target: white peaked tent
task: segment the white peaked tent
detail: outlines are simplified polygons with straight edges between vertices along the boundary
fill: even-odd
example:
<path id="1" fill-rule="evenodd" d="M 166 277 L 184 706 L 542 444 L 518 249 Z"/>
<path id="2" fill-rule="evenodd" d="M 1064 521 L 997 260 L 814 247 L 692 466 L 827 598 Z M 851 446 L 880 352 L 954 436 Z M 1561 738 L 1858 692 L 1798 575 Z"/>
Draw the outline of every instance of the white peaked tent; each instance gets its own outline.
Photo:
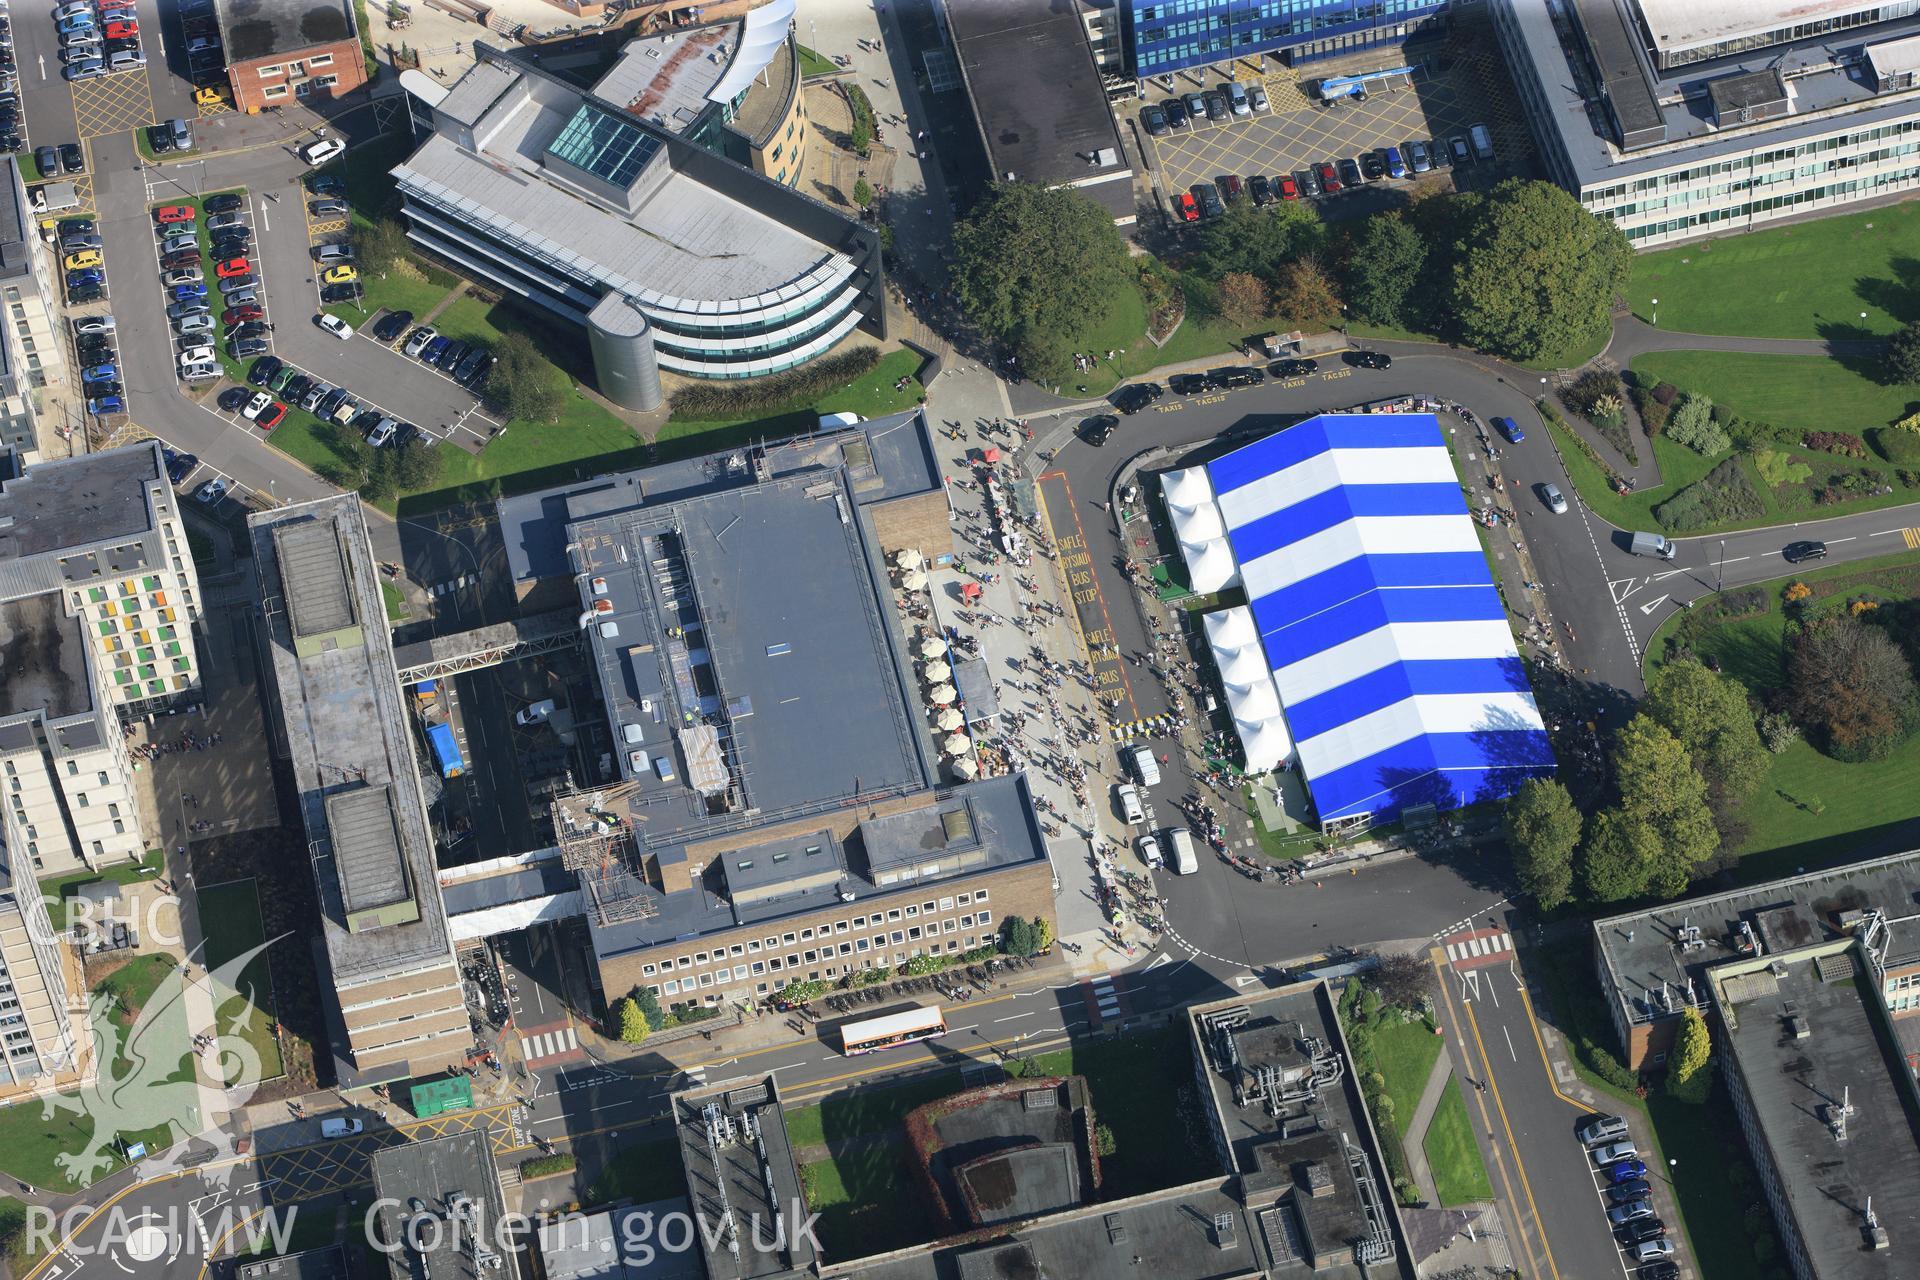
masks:
<path id="1" fill-rule="evenodd" d="M 1196 593 L 1209 594 L 1239 581 L 1238 567 L 1228 541 L 1225 521 L 1213 495 L 1212 485 L 1203 467 L 1161 472 L 1160 480 L 1182 556 L 1188 569 L 1188 582 Z"/>
<path id="2" fill-rule="evenodd" d="M 1204 614 L 1203 621 L 1216 665 L 1221 672 L 1229 707 L 1250 773 L 1270 772 L 1293 755 L 1293 742 L 1285 723 L 1277 692 L 1249 610 L 1241 606 Z"/>
<path id="3" fill-rule="evenodd" d="M 1233 555 L 1224 538 L 1191 547 L 1183 543 L 1182 550 L 1186 560 L 1189 584 L 1197 594 L 1211 594 L 1234 584 L 1239 579 Z"/>
<path id="4" fill-rule="evenodd" d="M 1170 471 L 1161 474 L 1163 492 L 1170 505 L 1191 507 L 1213 502 L 1214 496 L 1211 483 L 1203 466 Z"/>

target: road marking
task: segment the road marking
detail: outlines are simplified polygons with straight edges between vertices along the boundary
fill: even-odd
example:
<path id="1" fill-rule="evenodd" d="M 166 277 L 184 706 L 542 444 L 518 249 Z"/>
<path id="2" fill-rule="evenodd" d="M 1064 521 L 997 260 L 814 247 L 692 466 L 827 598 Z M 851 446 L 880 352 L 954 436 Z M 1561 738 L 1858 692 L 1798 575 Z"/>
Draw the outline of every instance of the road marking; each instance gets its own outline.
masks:
<path id="1" fill-rule="evenodd" d="M 1037 1011 L 1030 1011 L 1022 1013 L 1011 1015 L 1005 1018 L 996 1019 L 996 1023 L 1001 1023 L 1008 1022 L 1022 1018 L 1034 1016 Z"/>
<path id="2" fill-rule="evenodd" d="M 1503 1025 L 1502 1029 L 1510 1055 L 1510 1059 L 1517 1065 L 1518 1060 L 1509 1031 Z"/>
<path id="3" fill-rule="evenodd" d="M 1643 615 L 1650 615 L 1653 610 L 1670 598 L 1668 595 L 1663 595 L 1639 607 Z"/>
<path id="4" fill-rule="evenodd" d="M 1857 540 L 1857 535 L 1850 535 L 1850 536 L 1839 538 L 1833 538 L 1827 539 L 1828 544 L 1832 544 L 1849 541 Z"/>

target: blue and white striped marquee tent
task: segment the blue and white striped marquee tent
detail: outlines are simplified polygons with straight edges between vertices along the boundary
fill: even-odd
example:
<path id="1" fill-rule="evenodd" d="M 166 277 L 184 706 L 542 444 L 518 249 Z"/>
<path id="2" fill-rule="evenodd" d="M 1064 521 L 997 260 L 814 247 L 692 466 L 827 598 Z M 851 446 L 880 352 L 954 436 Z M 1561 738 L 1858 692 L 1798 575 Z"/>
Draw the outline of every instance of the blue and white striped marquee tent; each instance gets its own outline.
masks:
<path id="1" fill-rule="evenodd" d="M 1431 414 L 1327 414 L 1258 440 L 1200 467 L 1165 473 L 1161 480 L 1195 591 L 1244 587 L 1248 605 L 1208 616 L 1206 624 L 1251 769 L 1297 761 L 1323 823 L 1366 815 L 1388 822 L 1409 805 L 1430 803 L 1444 809 L 1508 794 L 1525 779 L 1554 769 L 1549 743 L 1438 423 Z"/>

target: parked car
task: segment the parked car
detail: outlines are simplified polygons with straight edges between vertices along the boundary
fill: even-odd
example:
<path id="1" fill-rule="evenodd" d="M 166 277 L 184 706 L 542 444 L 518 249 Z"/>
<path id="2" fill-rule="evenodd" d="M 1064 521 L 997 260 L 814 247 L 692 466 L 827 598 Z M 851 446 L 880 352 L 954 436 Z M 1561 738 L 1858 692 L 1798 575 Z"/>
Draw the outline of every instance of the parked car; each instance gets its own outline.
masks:
<path id="1" fill-rule="evenodd" d="M 228 339 L 228 354 L 237 359 L 247 359 L 261 354 L 268 350 L 268 342 L 263 338 L 248 338 L 238 340 Z"/>
<path id="2" fill-rule="evenodd" d="M 385 446 L 392 440 L 398 428 L 397 420 L 384 416 L 367 432 L 367 442 L 371 447 L 378 448 Z"/>
<path id="3" fill-rule="evenodd" d="M 250 421 L 258 417 L 259 413 L 272 403 L 272 396 L 263 390 L 254 393 L 240 411 L 242 416 Z"/>
<path id="4" fill-rule="evenodd" d="M 1618 1184 L 1645 1177 L 1648 1171 L 1646 1165 L 1636 1157 L 1614 1163 L 1606 1168 L 1611 1183 Z"/>
<path id="5" fill-rule="evenodd" d="M 1130 415 L 1143 409 L 1161 397 L 1165 390 L 1158 382 L 1146 381 L 1124 385 L 1116 390 L 1111 398 L 1111 402 L 1122 415 Z"/>
<path id="6" fill-rule="evenodd" d="M 1328 194 L 1337 193 L 1346 186 L 1340 167 L 1333 162 L 1323 162 L 1316 166 L 1315 171 L 1323 191 Z M 1357 169 L 1355 173 L 1357 181 Z"/>
<path id="7" fill-rule="evenodd" d="M 1230 118 L 1231 111 L 1225 96 L 1218 93 L 1209 93 L 1204 95 L 1206 113 L 1210 121 L 1217 122 L 1224 122 Z"/>
<path id="8" fill-rule="evenodd" d="M 163 455 L 169 480 L 176 486 L 183 482 L 200 463 L 197 455 L 179 452 L 168 447 L 163 447 Z"/>
<path id="9" fill-rule="evenodd" d="M 1589 1146 L 1605 1142 L 1617 1142 L 1628 1137 L 1628 1125 L 1621 1116 L 1609 1114 L 1597 1114 L 1584 1119 L 1576 1128 L 1576 1135 L 1583 1144 Z M 1495 418 L 1493 422 L 1505 432 L 1511 419 Z M 1519 437 L 1509 436 L 1513 440 Z"/>
<path id="10" fill-rule="evenodd" d="M 1243 192 L 1242 182 L 1238 175 L 1220 175 L 1216 182 L 1224 200 L 1229 203 L 1239 198 Z"/>
<path id="11" fill-rule="evenodd" d="M 125 402 L 120 395 L 106 395 L 101 397 L 89 398 L 86 402 L 86 410 L 89 415 L 98 417 L 125 412 Z"/>
<path id="12" fill-rule="evenodd" d="M 207 212 L 211 214 L 230 212 L 244 207 L 244 198 L 234 194 L 220 194 L 205 198 L 204 202 Z"/>
<path id="13" fill-rule="evenodd" d="M 414 330 L 403 346 L 403 354 L 410 358 L 417 357 L 436 336 L 436 332 L 431 326 L 423 325 Z"/>
<path id="14" fill-rule="evenodd" d="M 224 477 L 216 477 L 204 483 L 196 490 L 194 495 L 196 500 L 207 505 L 217 504 L 225 496 L 229 483 Z"/>
<path id="15" fill-rule="evenodd" d="M 1264 175 L 1253 175 L 1247 182 L 1248 193 L 1256 206 L 1264 206 L 1277 200 L 1270 179 Z"/>
<path id="16" fill-rule="evenodd" d="M 1449 149 L 1444 140 L 1435 138 L 1426 143 L 1433 166 L 1436 170 L 1451 167 L 1451 157 Z"/>
<path id="17" fill-rule="evenodd" d="M 322 282 L 329 285 L 351 283 L 358 279 L 357 269 L 348 265 L 340 265 L 329 269 L 322 275 Z"/>
<path id="18" fill-rule="evenodd" d="M 118 326 L 114 316 L 108 315 L 83 317 L 75 320 L 72 325 L 76 333 L 85 335 L 106 334 L 114 332 Z"/>
<path id="19" fill-rule="evenodd" d="M 323 304 L 330 305 L 342 304 L 354 302 L 362 297 L 362 289 L 358 283 L 323 286 L 320 291 L 320 298 Z"/>
<path id="20" fill-rule="evenodd" d="M 252 395 L 244 386 L 233 386 L 222 391 L 216 398 L 217 408 L 227 412 L 238 412 L 248 403 Z"/>
<path id="21" fill-rule="evenodd" d="M 306 188 L 313 194 L 343 198 L 346 194 L 344 181 L 336 175 L 315 175 L 309 177 L 305 183 Z"/>
<path id="22" fill-rule="evenodd" d="M 221 318 L 223 324 L 231 326 L 264 318 L 264 310 L 254 303 L 232 308 L 223 311 Z"/>
<path id="23" fill-rule="evenodd" d="M 174 149 L 179 152 L 193 149 L 194 141 L 190 126 L 183 118 L 171 118 L 164 122 Z"/>
<path id="24" fill-rule="evenodd" d="M 1221 194 L 1213 183 L 1203 182 L 1194 185 L 1194 192 L 1199 198 L 1202 207 L 1203 217 L 1214 218 L 1222 216 L 1226 210 Z"/>
<path id="25" fill-rule="evenodd" d="M 1632 1247 L 1631 1255 L 1635 1262 L 1642 1263 L 1661 1260 L 1669 1257 L 1675 1251 L 1671 1241 L 1664 1237 L 1640 1242 Z"/>
<path id="26" fill-rule="evenodd" d="M 1180 192 L 1176 199 L 1176 207 L 1183 222 L 1195 222 L 1200 220 L 1201 212 L 1199 203 L 1192 192 Z"/>
<path id="27" fill-rule="evenodd" d="M 199 314 L 185 317 L 174 322 L 175 333 L 184 335 L 202 333 L 210 333 L 216 325 L 211 314 Z"/>
<path id="28" fill-rule="evenodd" d="M 1649 1216 L 1635 1219 L 1616 1228 L 1619 1235 L 1627 1242 L 1636 1244 L 1643 1241 L 1664 1237 L 1667 1233 L 1666 1225 L 1657 1217 Z"/>
<path id="29" fill-rule="evenodd" d="M 216 275 L 223 280 L 249 276 L 252 269 L 250 261 L 243 257 L 233 257 L 216 263 Z"/>
<path id="30" fill-rule="evenodd" d="M 71 82 L 76 82 L 103 76 L 107 73 L 104 64 L 100 58 L 89 58 L 80 62 L 68 64 L 62 69 L 63 78 Z"/>
<path id="31" fill-rule="evenodd" d="M 1608 1219 L 1613 1225 L 1618 1226 L 1636 1219 L 1654 1217 L 1655 1211 L 1649 1200 L 1641 1199 L 1612 1207 L 1608 1211 Z"/>
<path id="32" fill-rule="evenodd" d="M 265 432 L 270 432 L 284 420 L 287 412 L 286 406 L 278 402 L 273 402 L 255 418 L 255 425 Z"/>
<path id="33" fill-rule="evenodd" d="M 1266 380 L 1262 369 L 1250 367 L 1234 367 L 1230 366 L 1209 370 L 1206 375 L 1209 383 L 1213 388 L 1225 390 L 1260 385 Z"/>
<path id="34" fill-rule="evenodd" d="M 1268 368 L 1270 375 L 1276 378 L 1288 378 L 1309 376 L 1317 372 L 1317 361 L 1310 359 L 1287 359 L 1276 362 Z"/>
<path id="35" fill-rule="evenodd" d="M 353 248 L 348 242 L 331 242 L 316 246 L 313 253 L 316 260 L 323 263 L 332 262 L 351 262 L 355 256 Z"/>
<path id="36" fill-rule="evenodd" d="M 65 143 L 60 145 L 60 154 L 63 168 L 66 173 L 77 174 L 85 172 L 85 154 L 79 143 Z"/>
<path id="37" fill-rule="evenodd" d="M 1617 1204 L 1630 1202 L 1637 1199 L 1647 1198 L 1651 1193 L 1651 1185 L 1645 1178 L 1637 1178 L 1607 1188 L 1607 1196 L 1612 1202 Z"/>
<path id="38" fill-rule="evenodd" d="M 178 362 L 183 365 L 216 359 L 216 355 L 212 346 L 201 346 L 188 348 L 178 356 Z"/>
<path id="39" fill-rule="evenodd" d="M 1321 179 L 1315 168 L 1311 167 L 1292 173 L 1293 180 L 1297 183 L 1302 194 L 1308 197 L 1316 197 L 1322 194 Z"/>
<path id="40" fill-rule="evenodd" d="M 1392 362 L 1391 357 L 1383 352 L 1367 350 L 1346 351 L 1343 358 L 1346 363 L 1357 368 L 1379 371 L 1391 368 Z"/>
<path id="41" fill-rule="evenodd" d="M 59 171 L 59 162 L 57 149 L 49 145 L 36 146 L 33 153 L 34 164 L 42 177 L 58 176 Z"/>
<path id="42" fill-rule="evenodd" d="M 442 371 L 449 371 L 457 365 L 465 356 L 470 349 L 469 345 L 458 340 L 454 340 L 441 353 L 435 363 Z"/>
<path id="43" fill-rule="evenodd" d="M 249 272 L 244 272 L 240 274 L 227 276 L 218 280 L 218 288 L 223 295 L 227 295 L 239 290 L 251 288 L 257 283 L 256 278 Z"/>
<path id="44" fill-rule="evenodd" d="M 205 299 L 207 295 L 207 290 L 204 284 L 190 283 L 184 283 L 174 287 L 171 294 L 176 300 Z"/>
<path id="45" fill-rule="evenodd" d="M 117 366 L 113 364 L 101 364 L 84 369 L 82 377 L 84 382 L 102 382 L 118 380 L 119 374 Z"/>
<path id="46" fill-rule="evenodd" d="M 98 285 L 104 285 L 105 279 L 103 271 L 98 268 L 68 271 L 66 275 L 66 284 L 70 288 Z"/>
<path id="47" fill-rule="evenodd" d="M 99 235 L 88 232 L 72 232 L 61 235 L 60 245 L 63 251 L 70 253 L 87 250 L 100 251 L 104 246 L 104 241 Z"/>
<path id="48" fill-rule="evenodd" d="M 96 249 L 86 249 L 67 255 L 63 261 L 64 267 L 70 271 L 75 271 L 103 266 L 104 260 L 102 253 Z"/>
<path id="49" fill-rule="evenodd" d="M 1271 110 L 1267 94 L 1263 86 L 1258 83 L 1248 86 L 1247 97 L 1252 110 L 1256 113 L 1265 113 Z"/>
<path id="50" fill-rule="evenodd" d="M 1101 447 L 1107 442 L 1118 425 L 1118 417 L 1110 414 L 1099 414 L 1084 419 L 1080 425 L 1080 437 L 1088 444 L 1095 447 Z"/>
<path id="51" fill-rule="evenodd" d="M 321 328 L 336 337 L 344 341 L 351 338 L 354 332 L 352 326 L 345 321 L 329 314 L 322 314 L 316 318 Z"/>
<path id="52" fill-rule="evenodd" d="M 471 382 L 474 377 L 492 364 L 495 359 L 484 348 L 474 347 L 464 356 L 451 371 L 454 378 L 464 384 Z"/>
<path id="53" fill-rule="evenodd" d="M 168 271 L 163 277 L 163 283 L 170 287 L 201 283 L 205 277 L 201 267 L 193 266 Z M 204 288 L 200 295 L 204 296 Z"/>
<path id="54" fill-rule="evenodd" d="M 162 224 L 192 222 L 196 215 L 193 207 L 186 205 L 171 205 L 155 209 L 153 216 L 156 222 Z"/>
<path id="55" fill-rule="evenodd" d="M 347 216 L 350 207 L 343 201 L 336 199 L 322 199 L 309 202 L 309 214 L 316 219 L 323 219 Z"/>
<path id="56" fill-rule="evenodd" d="M 1406 145 L 1406 155 L 1414 173 L 1422 173 L 1430 171 L 1433 167 L 1432 153 L 1427 144 L 1420 140 L 1410 140 Z"/>
<path id="57" fill-rule="evenodd" d="M 1273 179 L 1273 189 L 1282 201 L 1298 200 L 1301 194 L 1301 188 L 1296 178 L 1289 175 L 1280 175 Z"/>
<path id="58" fill-rule="evenodd" d="M 344 153 L 346 148 L 344 143 L 334 138 L 324 138 L 300 149 L 298 153 L 301 159 L 310 167 L 322 165 Z"/>
<path id="59" fill-rule="evenodd" d="M 67 289 L 67 298 L 69 303 L 75 305 L 99 301 L 106 296 L 103 284 L 81 286 L 69 285 Z"/>
<path id="60" fill-rule="evenodd" d="M 1449 148 L 1455 167 L 1462 167 L 1470 166 L 1474 161 L 1473 153 L 1467 141 L 1464 137 L 1457 136 L 1449 140 Z"/>
<path id="61" fill-rule="evenodd" d="M 1410 172 L 1398 147 L 1390 146 L 1385 148 L 1382 157 L 1388 175 L 1396 179 L 1404 179 L 1410 177 Z"/>
<path id="62" fill-rule="evenodd" d="M 1141 122 L 1149 136 L 1158 137 L 1166 135 L 1170 129 L 1166 111 L 1158 104 L 1149 104 L 1141 110 Z"/>
<path id="63" fill-rule="evenodd" d="M 1162 105 L 1169 127 L 1174 130 L 1189 128 L 1191 123 L 1184 101 L 1179 96 L 1168 100 Z"/>
<path id="64" fill-rule="evenodd" d="M 1384 155 L 1377 150 L 1362 153 L 1357 159 L 1363 177 L 1368 181 L 1376 181 L 1386 176 L 1388 168 Z"/>

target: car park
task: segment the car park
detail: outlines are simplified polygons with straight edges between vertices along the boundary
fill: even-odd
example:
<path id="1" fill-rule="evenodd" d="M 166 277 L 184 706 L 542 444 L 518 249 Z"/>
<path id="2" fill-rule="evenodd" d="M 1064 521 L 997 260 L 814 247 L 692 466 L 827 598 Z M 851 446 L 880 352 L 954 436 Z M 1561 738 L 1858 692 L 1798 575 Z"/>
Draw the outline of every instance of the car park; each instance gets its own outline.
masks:
<path id="1" fill-rule="evenodd" d="M 1828 548 L 1826 542 L 1815 540 L 1801 540 L 1786 545 L 1782 550 L 1783 557 L 1787 562 L 1797 564 L 1805 561 L 1825 558 L 1828 553 Z"/>
<path id="2" fill-rule="evenodd" d="M 1353 350 L 1345 353 L 1343 359 L 1349 365 L 1358 368 L 1379 371 L 1391 368 L 1392 362 L 1391 357 L 1383 352 L 1367 350 Z"/>

